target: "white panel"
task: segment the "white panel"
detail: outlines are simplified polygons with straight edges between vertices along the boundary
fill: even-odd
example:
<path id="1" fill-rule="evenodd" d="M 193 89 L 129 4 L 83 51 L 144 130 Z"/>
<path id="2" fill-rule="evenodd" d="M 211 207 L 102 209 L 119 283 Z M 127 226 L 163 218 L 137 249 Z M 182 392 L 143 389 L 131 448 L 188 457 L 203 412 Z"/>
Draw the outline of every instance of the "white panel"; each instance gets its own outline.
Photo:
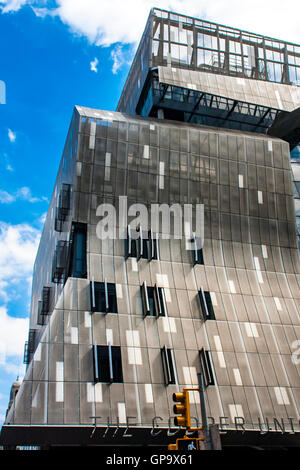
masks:
<path id="1" fill-rule="evenodd" d="M 95 137 L 96 129 L 96 122 L 92 121 L 90 125 L 90 130 L 89 147 L 90 149 L 94 149 L 95 147 L 95 141 L 96 135 Z"/>
<path id="2" fill-rule="evenodd" d="M 160 162 L 159 165 L 159 189 L 164 189 L 164 168 L 165 164 L 164 162 Z"/>
<path id="3" fill-rule="evenodd" d="M 162 317 L 163 325 L 164 332 L 175 333 L 177 332 L 175 320 L 175 318 L 171 317 Z"/>
<path id="4" fill-rule="evenodd" d="M 111 343 L 109 344 L 113 345 L 113 330 L 111 329 L 106 329 L 106 338 L 107 344 Z"/>
<path id="5" fill-rule="evenodd" d="M 86 392 L 87 394 L 87 402 L 89 403 L 93 403 L 94 401 L 94 384 L 90 382 L 89 382 L 86 384 L 87 388 Z"/>
<path id="6" fill-rule="evenodd" d="M 283 107 L 279 91 L 277 90 L 275 90 L 275 94 L 279 108 L 283 109 Z"/>
<path id="7" fill-rule="evenodd" d="M 229 288 L 230 292 L 232 293 L 236 293 L 236 291 L 234 283 L 232 280 L 228 280 Z"/>
<path id="8" fill-rule="evenodd" d="M 150 124 L 150 130 L 155 130 L 155 125 L 154 124 Z"/>
<path id="9" fill-rule="evenodd" d="M 110 181 L 110 176 L 111 172 L 110 171 L 110 167 L 105 167 L 105 172 L 104 177 L 105 181 Z"/>
<path id="10" fill-rule="evenodd" d="M 220 368 L 226 368 L 226 364 L 223 352 L 222 351 L 218 351 L 217 354 L 218 359 Z"/>
<path id="11" fill-rule="evenodd" d="M 64 383 L 62 382 L 56 382 L 56 402 L 63 402 L 64 400 Z"/>
<path id="12" fill-rule="evenodd" d="M 64 379 L 64 363 L 62 362 L 56 362 L 56 381 L 63 381 Z"/>
<path id="13" fill-rule="evenodd" d="M 140 341 L 139 334 L 138 330 L 126 330 L 126 338 L 127 346 L 138 347 L 140 347 Z"/>
<path id="14" fill-rule="evenodd" d="M 154 403 L 152 388 L 152 384 L 145 384 L 145 391 L 146 403 Z"/>
<path id="15" fill-rule="evenodd" d="M 243 175 L 241 174 L 238 175 L 239 187 L 242 188 L 244 187 L 244 182 Z"/>
<path id="16" fill-rule="evenodd" d="M 198 381 L 196 367 L 183 367 L 183 369 L 184 383 L 187 385 L 198 385 Z"/>
<path id="17" fill-rule="evenodd" d="M 258 191 L 258 202 L 259 204 L 263 204 L 263 196 L 262 191 Z"/>
<path id="18" fill-rule="evenodd" d="M 38 395 L 40 387 L 40 383 L 38 383 L 35 394 L 32 400 L 32 407 L 37 407 L 39 404 L 38 399 Z"/>
<path id="19" fill-rule="evenodd" d="M 240 417 L 240 418 L 244 418 L 244 415 L 242 405 L 238 404 L 229 404 L 229 410 L 232 422 L 235 422 L 235 418 Z"/>
<path id="20" fill-rule="evenodd" d="M 157 283 L 159 287 L 169 287 L 169 283 L 167 274 L 156 274 Z"/>
<path id="21" fill-rule="evenodd" d="M 240 386 L 244 385 L 242 383 L 242 381 L 239 369 L 233 369 L 233 371 L 235 379 L 236 385 Z"/>
<path id="22" fill-rule="evenodd" d="M 121 424 L 125 424 L 127 422 L 126 417 L 126 408 L 125 403 L 118 403 L 118 411 L 119 423 Z"/>
<path id="23" fill-rule="evenodd" d="M 78 344 L 78 328 L 76 327 L 71 327 L 71 343 L 74 344 Z"/>
<path id="24" fill-rule="evenodd" d="M 132 267 L 132 271 L 138 272 L 136 271 L 138 271 L 138 267 L 136 258 L 133 258 L 132 256 L 131 261 Z"/>
<path id="25" fill-rule="evenodd" d="M 143 158 L 148 159 L 149 159 L 149 145 L 144 145 L 143 156 Z"/>
<path id="26" fill-rule="evenodd" d="M 34 354 L 34 361 L 39 361 L 41 360 L 41 356 L 42 344 L 44 343 L 39 343 L 36 350 Z"/>
<path id="27" fill-rule="evenodd" d="M 84 326 L 87 328 L 91 327 L 91 315 L 89 311 L 85 311 L 84 316 Z"/>
<path id="28" fill-rule="evenodd" d="M 211 299 L 213 306 L 218 306 L 218 304 L 216 294 L 215 292 L 210 292 Z"/>
<path id="29" fill-rule="evenodd" d="M 216 335 L 214 336 L 214 340 L 217 352 L 218 351 L 222 351 L 222 344 L 221 346 L 220 336 Z"/>
<path id="30" fill-rule="evenodd" d="M 117 298 L 122 299 L 123 297 L 122 285 L 120 284 L 116 284 L 116 294 Z"/>
<path id="31" fill-rule="evenodd" d="M 245 324 L 246 332 L 248 337 L 259 337 L 256 325 L 254 323 L 250 323 L 246 322 Z"/>
<path id="32" fill-rule="evenodd" d="M 106 152 L 105 159 L 105 165 L 106 167 L 110 167 L 111 165 L 111 154 L 110 152 Z"/>
<path id="33" fill-rule="evenodd" d="M 268 258 L 268 254 L 266 245 L 262 245 L 262 250 L 263 258 L 267 259 Z"/>
<path id="34" fill-rule="evenodd" d="M 290 403 L 287 393 L 286 388 L 284 387 L 274 387 L 274 390 L 277 401 L 279 405 L 289 405 Z"/>
<path id="35" fill-rule="evenodd" d="M 280 298 L 274 297 L 274 299 L 276 306 L 277 310 L 282 311 L 282 307 L 279 299 Z"/>
<path id="36" fill-rule="evenodd" d="M 97 403 L 101 403 L 103 402 L 102 385 L 101 383 L 96 383 L 95 386 L 95 400 Z"/>
<path id="37" fill-rule="evenodd" d="M 272 141 L 268 141 L 268 151 L 272 151 L 273 150 Z"/>
<path id="38" fill-rule="evenodd" d="M 254 257 L 254 262 L 256 270 L 258 281 L 259 283 L 263 283 L 262 273 L 261 272 L 260 265 L 258 257 Z"/>
<path id="39" fill-rule="evenodd" d="M 128 347 L 127 352 L 128 350 L 128 363 L 132 365 L 142 365 L 143 362 L 142 361 L 141 349 L 138 347 Z"/>

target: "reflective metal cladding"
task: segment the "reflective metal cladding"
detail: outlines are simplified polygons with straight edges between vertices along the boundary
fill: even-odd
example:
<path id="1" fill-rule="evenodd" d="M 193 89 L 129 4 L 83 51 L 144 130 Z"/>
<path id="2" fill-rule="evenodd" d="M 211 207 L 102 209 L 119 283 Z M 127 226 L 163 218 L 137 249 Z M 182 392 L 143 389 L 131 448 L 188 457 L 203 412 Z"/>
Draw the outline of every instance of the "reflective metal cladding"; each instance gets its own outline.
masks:
<path id="1" fill-rule="evenodd" d="M 223 431 L 237 430 L 245 433 L 245 442 L 251 444 L 254 436 L 271 435 L 265 441 L 272 445 L 275 430 L 284 446 L 299 445 L 300 387 L 300 270 L 297 229 L 299 202 L 299 151 L 296 120 L 290 132 L 288 116 L 300 107 L 300 46 L 161 10 L 152 9 L 116 112 L 111 112 L 76 106 L 73 115 L 34 268 L 30 331 L 25 356 L 27 371 L 19 390 L 10 404 L 0 440 L 7 445 L 81 444 L 102 445 L 126 441 L 127 445 L 169 443 L 173 428 L 172 395 L 185 387 L 198 387 L 197 373 L 202 373 L 205 389 L 206 411 L 209 423 L 218 423 Z M 201 421 L 199 395 L 190 392 L 191 417 L 196 426 Z M 237 434 L 221 435 L 223 445 L 234 444 Z M 155 210 L 159 212 L 159 224 L 150 224 Z M 63 435 L 56 431 L 64 426 Z"/>

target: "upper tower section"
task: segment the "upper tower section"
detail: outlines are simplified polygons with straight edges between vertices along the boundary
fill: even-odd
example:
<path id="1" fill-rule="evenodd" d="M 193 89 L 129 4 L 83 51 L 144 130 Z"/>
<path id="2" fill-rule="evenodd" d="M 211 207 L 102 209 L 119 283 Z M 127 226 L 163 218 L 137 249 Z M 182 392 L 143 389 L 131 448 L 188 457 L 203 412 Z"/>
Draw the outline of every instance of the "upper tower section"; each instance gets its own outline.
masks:
<path id="1" fill-rule="evenodd" d="M 300 46 L 260 35 L 154 8 L 151 11 L 118 105 L 118 111 L 147 116 L 157 116 L 160 109 L 165 118 L 216 126 L 265 133 L 279 114 L 293 111 L 300 106 Z"/>

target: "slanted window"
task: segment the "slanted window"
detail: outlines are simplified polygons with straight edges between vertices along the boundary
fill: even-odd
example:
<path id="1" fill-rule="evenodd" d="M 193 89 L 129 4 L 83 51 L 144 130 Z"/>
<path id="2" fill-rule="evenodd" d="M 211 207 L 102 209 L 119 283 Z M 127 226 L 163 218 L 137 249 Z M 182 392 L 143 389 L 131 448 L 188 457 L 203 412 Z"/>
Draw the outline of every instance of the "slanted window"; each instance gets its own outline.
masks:
<path id="1" fill-rule="evenodd" d="M 49 314 L 50 310 L 50 296 L 51 288 L 49 287 L 43 287 L 41 298 L 41 299 L 38 303 L 38 311 L 37 322 L 40 326 L 46 324 L 47 316 Z"/>
<path id="2" fill-rule="evenodd" d="M 93 347 L 94 376 L 95 382 L 114 383 L 122 383 L 123 381 L 122 363 L 121 354 L 121 350 L 120 346 L 112 346 L 110 343 L 106 346 L 98 345 L 95 343 Z"/>
<path id="3" fill-rule="evenodd" d="M 206 291 L 205 292 L 201 286 L 199 293 L 199 296 L 202 314 L 204 319 L 204 321 L 209 320 L 214 320 L 215 316 L 211 298 L 210 293 L 211 292 Z"/>
<path id="4" fill-rule="evenodd" d="M 72 277 L 83 278 L 87 278 L 87 252 L 86 248 L 87 242 L 87 225 L 83 223 L 72 223 L 71 238 L 70 240 L 71 244 L 70 275 Z"/>
<path id="5" fill-rule="evenodd" d="M 59 196 L 58 201 L 58 207 L 56 208 L 55 223 L 55 230 L 59 232 L 63 231 L 63 224 L 65 220 L 66 220 L 70 210 L 71 204 L 71 185 L 69 184 L 63 183 L 62 186 Z"/>
<path id="6" fill-rule="evenodd" d="M 214 385 L 214 380 L 213 373 L 211 356 L 209 351 L 205 350 L 202 348 L 199 352 L 200 366 L 203 379 L 204 386 L 207 387 L 210 385 Z"/>
<path id="7" fill-rule="evenodd" d="M 108 283 L 106 278 L 104 282 L 95 282 L 93 279 L 90 285 L 91 285 L 91 310 L 95 312 L 110 313 L 118 313 L 117 305 L 116 288 L 114 283 Z"/>
<path id="8" fill-rule="evenodd" d="M 196 236 L 194 232 L 192 238 L 193 247 L 193 251 L 194 265 L 199 264 L 204 265 L 204 261 L 203 252 L 202 246 L 200 246 L 200 241 Z"/>
<path id="9" fill-rule="evenodd" d="M 175 365 L 174 354 L 172 349 L 167 348 L 164 346 L 161 350 L 162 363 L 163 367 L 163 371 L 164 375 L 165 385 L 175 384 L 176 383 L 175 378 Z"/>
<path id="10" fill-rule="evenodd" d="M 154 287 L 146 285 L 145 281 L 141 287 L 141 291 L 143 307 L 144 316 L 148 315 L 151 316 L 166 316 L 167 312 L 165 297 L 163 288 L 155 286 Z"/>
<path id="11" fill-rule="evenodd" d="M 52 267 L 52 282 L 56 283 L 60 283 L 65 281 L 67 277 L 67 267 L 69 247 L 69 241 L 58 240 L 53 258 Z"/>
<path id="12" fill-rule="evenodd" d="M 151 229 L 149 232 L 141 230 L 133 231 L 129 225 L 127 228 L 127 238 L 125 242 L 125 249 L 126 257 L 135 257 L 139 260 L 141 258 L 150 260 L 155 259 L 159 259 L 158 234 L 153 232 Z"/>

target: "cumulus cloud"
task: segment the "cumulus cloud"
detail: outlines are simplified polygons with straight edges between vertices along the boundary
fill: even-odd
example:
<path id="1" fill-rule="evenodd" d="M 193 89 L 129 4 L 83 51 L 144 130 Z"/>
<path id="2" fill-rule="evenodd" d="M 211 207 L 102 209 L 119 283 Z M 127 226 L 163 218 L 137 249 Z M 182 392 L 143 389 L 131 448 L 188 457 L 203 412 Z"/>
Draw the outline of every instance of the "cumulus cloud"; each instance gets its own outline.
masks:
<path id="1" fill-rule="evenodd" d="M 16 375 L 20 373 L 21 361 L 24 351 L 24 344 L 27 339 L 28 334 L 29 322 L 29 318 L 22 318 L 9 315 L 8 310 L 7 303 L 14 298 L 18 290 L 18 286 L 21 286 L 23 292 L 24 284 L 30 287 L 31 283 L 33 265 L 37 250 L 40 237 L 40 232 L 36 229 L 28 224 L 11 225 L 0 221 L 0 300 L 2 304 L 0 307 L 0 367 L 8 373 Z"/>
<path id="2" fill-rule="evenodd" d="M 9 292 L 11 288 L 16 286 L 20 282 L 31 282 L 32 269 L 37 250 L 41 232 L 28 224 L 11 225 L 0 221 L 0 299 L 5 302 L 9 301 L 10 296 Z"/>
<path id="3" fill-rule="evenodd" d="M 11 194 L 4 190 L 0 190 L 0 203 L 7 204 L 13 203 L 17 200 L 23 200 L 32 203 L 44 201 L 48 201 L 47 197 L 44 197 L 44 196 L 40 198 L 31 196 L 33 195 L 29 187 L 24 186 L 17 190 L 15 193 Z M 12 171 L 14 170 L 11 168 L 6 168 Z"/>
<path id="4" fill-rule="evenodd" d="M 28 334 L 29 322 L 29 318 L 19 318 L 10 316 L 7 312 L 7 310 L 3 305 L 0 308 L 0 365 L 7 368 L 11 367 L 7 363 L 8 358 L 14 356 L 22 356 L 24 352 L 24 344 L 27 339 Z M 12 371 L 16 372 L 15 367 Z"/>
<path id="5" fill-rule="evenodd" d="M 16 133 L 15 133 L 10 129 L 8 129 L 8 137 L 11 143 L 12 141 L 12 143 L 15 142 L 16 138 Z"/>
<path id="6" fill-rule="evenodd" d="M 90 63 L 90 67 L 91 71 L 93 71 L 97 73 L 98 71 L 98 67 L 97 69 L 98 63 L 99 62 L 97 58 L 95 58 L 93 62 L 92 60 Z"/>
<path id="7" fill-rule="evenodd" d="M 125 61 L 123 54 L 121 45 L 117 45 L 111 52 L 111 57 L 113 61 L 112 71 L 114 75 L 115 74 L 116 74 Z"/>
<path id="8" fill-rule="evenodd" d="M 107 46 L 117 43 L 128 43 L 137 44 L 143 31 L 150 10 L 153 6 L 153 0 L 60 0 L 52 1 L 40 0 L 0 0 L 0 6 L 3 13 L 14 12 L 26 4 L 31 5 L 38 16 L 43 17 L 48 14 L 59 17 L 74 33 L 86 36 L 90 42 L 98 45 Z M 299 0 L 287 0 L 283 3 L 279 0 L 243 0 L 215 0 L 211 3 L 204 0 L 160 0 L 159 7 L 168 10 L 213 21 L 230 26 L 295 42 L 299 42 L 299 20 L 297 14 L 290 14 L 299 10 Z"/>

